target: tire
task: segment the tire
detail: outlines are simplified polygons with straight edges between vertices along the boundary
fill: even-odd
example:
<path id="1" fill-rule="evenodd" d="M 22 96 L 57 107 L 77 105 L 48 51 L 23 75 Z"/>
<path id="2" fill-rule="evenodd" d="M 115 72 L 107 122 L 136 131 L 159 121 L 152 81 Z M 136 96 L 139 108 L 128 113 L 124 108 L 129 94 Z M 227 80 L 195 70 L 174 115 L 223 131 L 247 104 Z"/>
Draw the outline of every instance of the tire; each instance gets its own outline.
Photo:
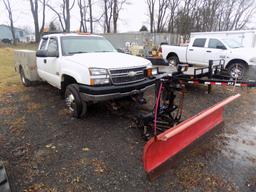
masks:
<path id="1" fill-rule="evenodd" d="M 86 103 L 82 101 L 79 91 L 79 88 L 77 84 L 71 84 L 66 87 L 65 96 L 66 105 L 71 115 L 76 118 L 80 118 L 86 114 L 87 112 L 87 105 Z"/>
<path id="2" fill-rule="evenodd" d="M 32 86 L 31 85 L 31 81 L 26 78 L 23 68 L 21 66 L 20 71 L 20 77 L 22 84 L 26 87 Z"/>
<path id="3" fill-rule="evenodd" d="M 179 58 L 176 56 L 172 56 L 168 57 L 168 60 L 169 66 L 177 66 L 179 63 Z"/>
<path id="4" fill-rule="evenodd" d="M 246 64 L 242 63 L 234 63 L 230 64 L 227 68 L 228 72 L 231 77 L 231 78 L 235 79 L 237 78 L 239 80 L 245 79 L 247 73 L 247 69 Z"/>
<path id="5" fill-rule="evenodd" d="M 3 192 L 11 192 L 9 184 L 7 177 L 6 172 L 1 162 L 0 163 L 0 191 Z"/>

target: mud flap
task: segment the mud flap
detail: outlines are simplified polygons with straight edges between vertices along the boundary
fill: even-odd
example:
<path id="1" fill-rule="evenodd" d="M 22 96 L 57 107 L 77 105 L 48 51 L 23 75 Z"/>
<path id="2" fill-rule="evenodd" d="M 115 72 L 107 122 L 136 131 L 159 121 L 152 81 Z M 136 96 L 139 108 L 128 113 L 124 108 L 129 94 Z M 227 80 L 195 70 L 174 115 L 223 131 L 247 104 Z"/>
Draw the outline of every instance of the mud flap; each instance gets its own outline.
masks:
<path id="1" fill-rule="evenodd" d="M 213 106 L 186 120 L 176 126 L 169 129 L 155 137 L 149 140 L 144 147 L 143 159 L 145 172 L 149 174 L 153 172 L 157 168 L 173 157 L 185 148 L 207 132 L 211 130 L 218 125 L 223 121 L 222 115 L 224 110 L 224 106 L 236 99 L 240 97 L 240 94 L 236 94 L 238 95 L 232 96 Z"/>

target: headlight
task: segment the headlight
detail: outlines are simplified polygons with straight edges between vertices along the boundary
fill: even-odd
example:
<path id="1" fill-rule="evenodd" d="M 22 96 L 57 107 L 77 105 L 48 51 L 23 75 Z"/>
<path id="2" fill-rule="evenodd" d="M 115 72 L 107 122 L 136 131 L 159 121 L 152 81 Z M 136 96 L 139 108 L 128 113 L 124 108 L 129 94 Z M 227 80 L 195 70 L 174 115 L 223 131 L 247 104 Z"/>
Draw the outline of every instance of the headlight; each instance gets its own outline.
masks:
<path id="1" fill-rule="evenodd" d="M 90 68 L 89 71 L 90 71 L 90 75 L 93 76 L 108 75 L 108 73 L 106 69 L 100 68 Z"/>
<path id="2" fill-rule="evenodd" d="M 153 68 L 152 71 L 152 75 L 156 75 L 160 72 L 158 72 L 158 68 Z"/>
<path id="3" fill-rule="evenodd" d="M 251 61 L 249 62 L 256 63 L 256 57 L 255 57 L 249 60 Z"/>
<path id="4" fill-rule="evenodd" d="M 96 85 L 100 85 L 109 84 L 110 82 L 109 78 L 104 78 L 96 79 L 97 78 L 93 79 L 90 80 L 90 84 L 91 86 Z"/>
<path id="5" fill-rule="evenodd" d="M 90 85 L 100 85 L 109 84 L 110 82 L 109 75 L 107 69 L 99 68 L 91 68 L 89 69 L 91 77 L 90 80 Z"/>
<path id="6" fill-rule="evenodd" d="M 158 74 L 158 68 L 148 68 L 147 71 L 147 76 L 150 77 L 151 77 Z"/>

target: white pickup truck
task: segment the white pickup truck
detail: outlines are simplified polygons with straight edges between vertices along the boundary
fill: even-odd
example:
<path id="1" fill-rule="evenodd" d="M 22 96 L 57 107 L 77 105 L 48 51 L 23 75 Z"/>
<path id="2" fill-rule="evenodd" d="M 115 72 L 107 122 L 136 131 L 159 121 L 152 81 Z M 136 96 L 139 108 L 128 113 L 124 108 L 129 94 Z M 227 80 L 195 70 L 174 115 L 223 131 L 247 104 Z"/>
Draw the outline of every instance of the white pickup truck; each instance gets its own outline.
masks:
<path id="1" fill-rule="evenodd" d="M 204 37 L 206 36 L 201 37 L 197 36 L 199 37 L 192 38 L 188 46 L 178 46 L 162 45 L 161 47 L 163 58 L 167 60 L 170 65 L 176 65 L 179 63 L 186 63 L 194 65 L 198 65 L 209 66 L 209 60 L 225 60 L 225 67 L 229 72 L 232 78 L 236 78 L 240 79 L 244 78 L 250 66 L 256 66 L 256 48 L 243 48 L 239 43 L 234 40 L 230 39 L 222 39 L 215 37 Z"/>
<path id="2" fill-rule="evenodd" d="M 19 50 L 15 50 L 15 69 L 20 73 L 21 81 L 25 86 L 29 86 L 32 81 L 42 80 L 47 82 L 60 90 L 61 94 L 65 96 L 66 103 L 72 115 L 78 118 L 86 114 L 88 102 L 94 102 L 114 99 L 128 96 L 137 95 L 143 92 L 154 85 L 155 81 L 154 74 L 157 74 L 157 69 L 153 69 L 150 60 L 117 52 L 115 48 L 103 36 L 92 35 L 68 34 L 52 34 L 43 36 L 41 40 L 37 51 Z"/>

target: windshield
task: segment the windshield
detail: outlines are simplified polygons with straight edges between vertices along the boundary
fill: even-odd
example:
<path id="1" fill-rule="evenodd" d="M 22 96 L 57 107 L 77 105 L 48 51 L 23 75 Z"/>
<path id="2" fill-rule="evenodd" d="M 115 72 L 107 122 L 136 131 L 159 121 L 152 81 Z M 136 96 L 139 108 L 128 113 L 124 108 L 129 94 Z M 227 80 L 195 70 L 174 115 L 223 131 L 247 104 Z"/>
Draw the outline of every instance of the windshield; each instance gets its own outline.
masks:
<path id="1" fill-rule="evenodd" d="M 233 49 L 235 48 L 239 48 L 243 47 L 243 45 L 235 40 L 231 39 L 222 39 L 225 44 L 229 47 Z"/>
<path id="2" fill-rule="evenodd" d="M 84 53 L 103 52 L 116 52 L 115 48 L 111 45 L 111 43 L 104 38 L 102 37 L 82 36 L 70 36 L 68 37 L 63 37 L 61 38 L 62 44 L 62 52 L 64 56 L 66 56 L 76 54 Z"/>

